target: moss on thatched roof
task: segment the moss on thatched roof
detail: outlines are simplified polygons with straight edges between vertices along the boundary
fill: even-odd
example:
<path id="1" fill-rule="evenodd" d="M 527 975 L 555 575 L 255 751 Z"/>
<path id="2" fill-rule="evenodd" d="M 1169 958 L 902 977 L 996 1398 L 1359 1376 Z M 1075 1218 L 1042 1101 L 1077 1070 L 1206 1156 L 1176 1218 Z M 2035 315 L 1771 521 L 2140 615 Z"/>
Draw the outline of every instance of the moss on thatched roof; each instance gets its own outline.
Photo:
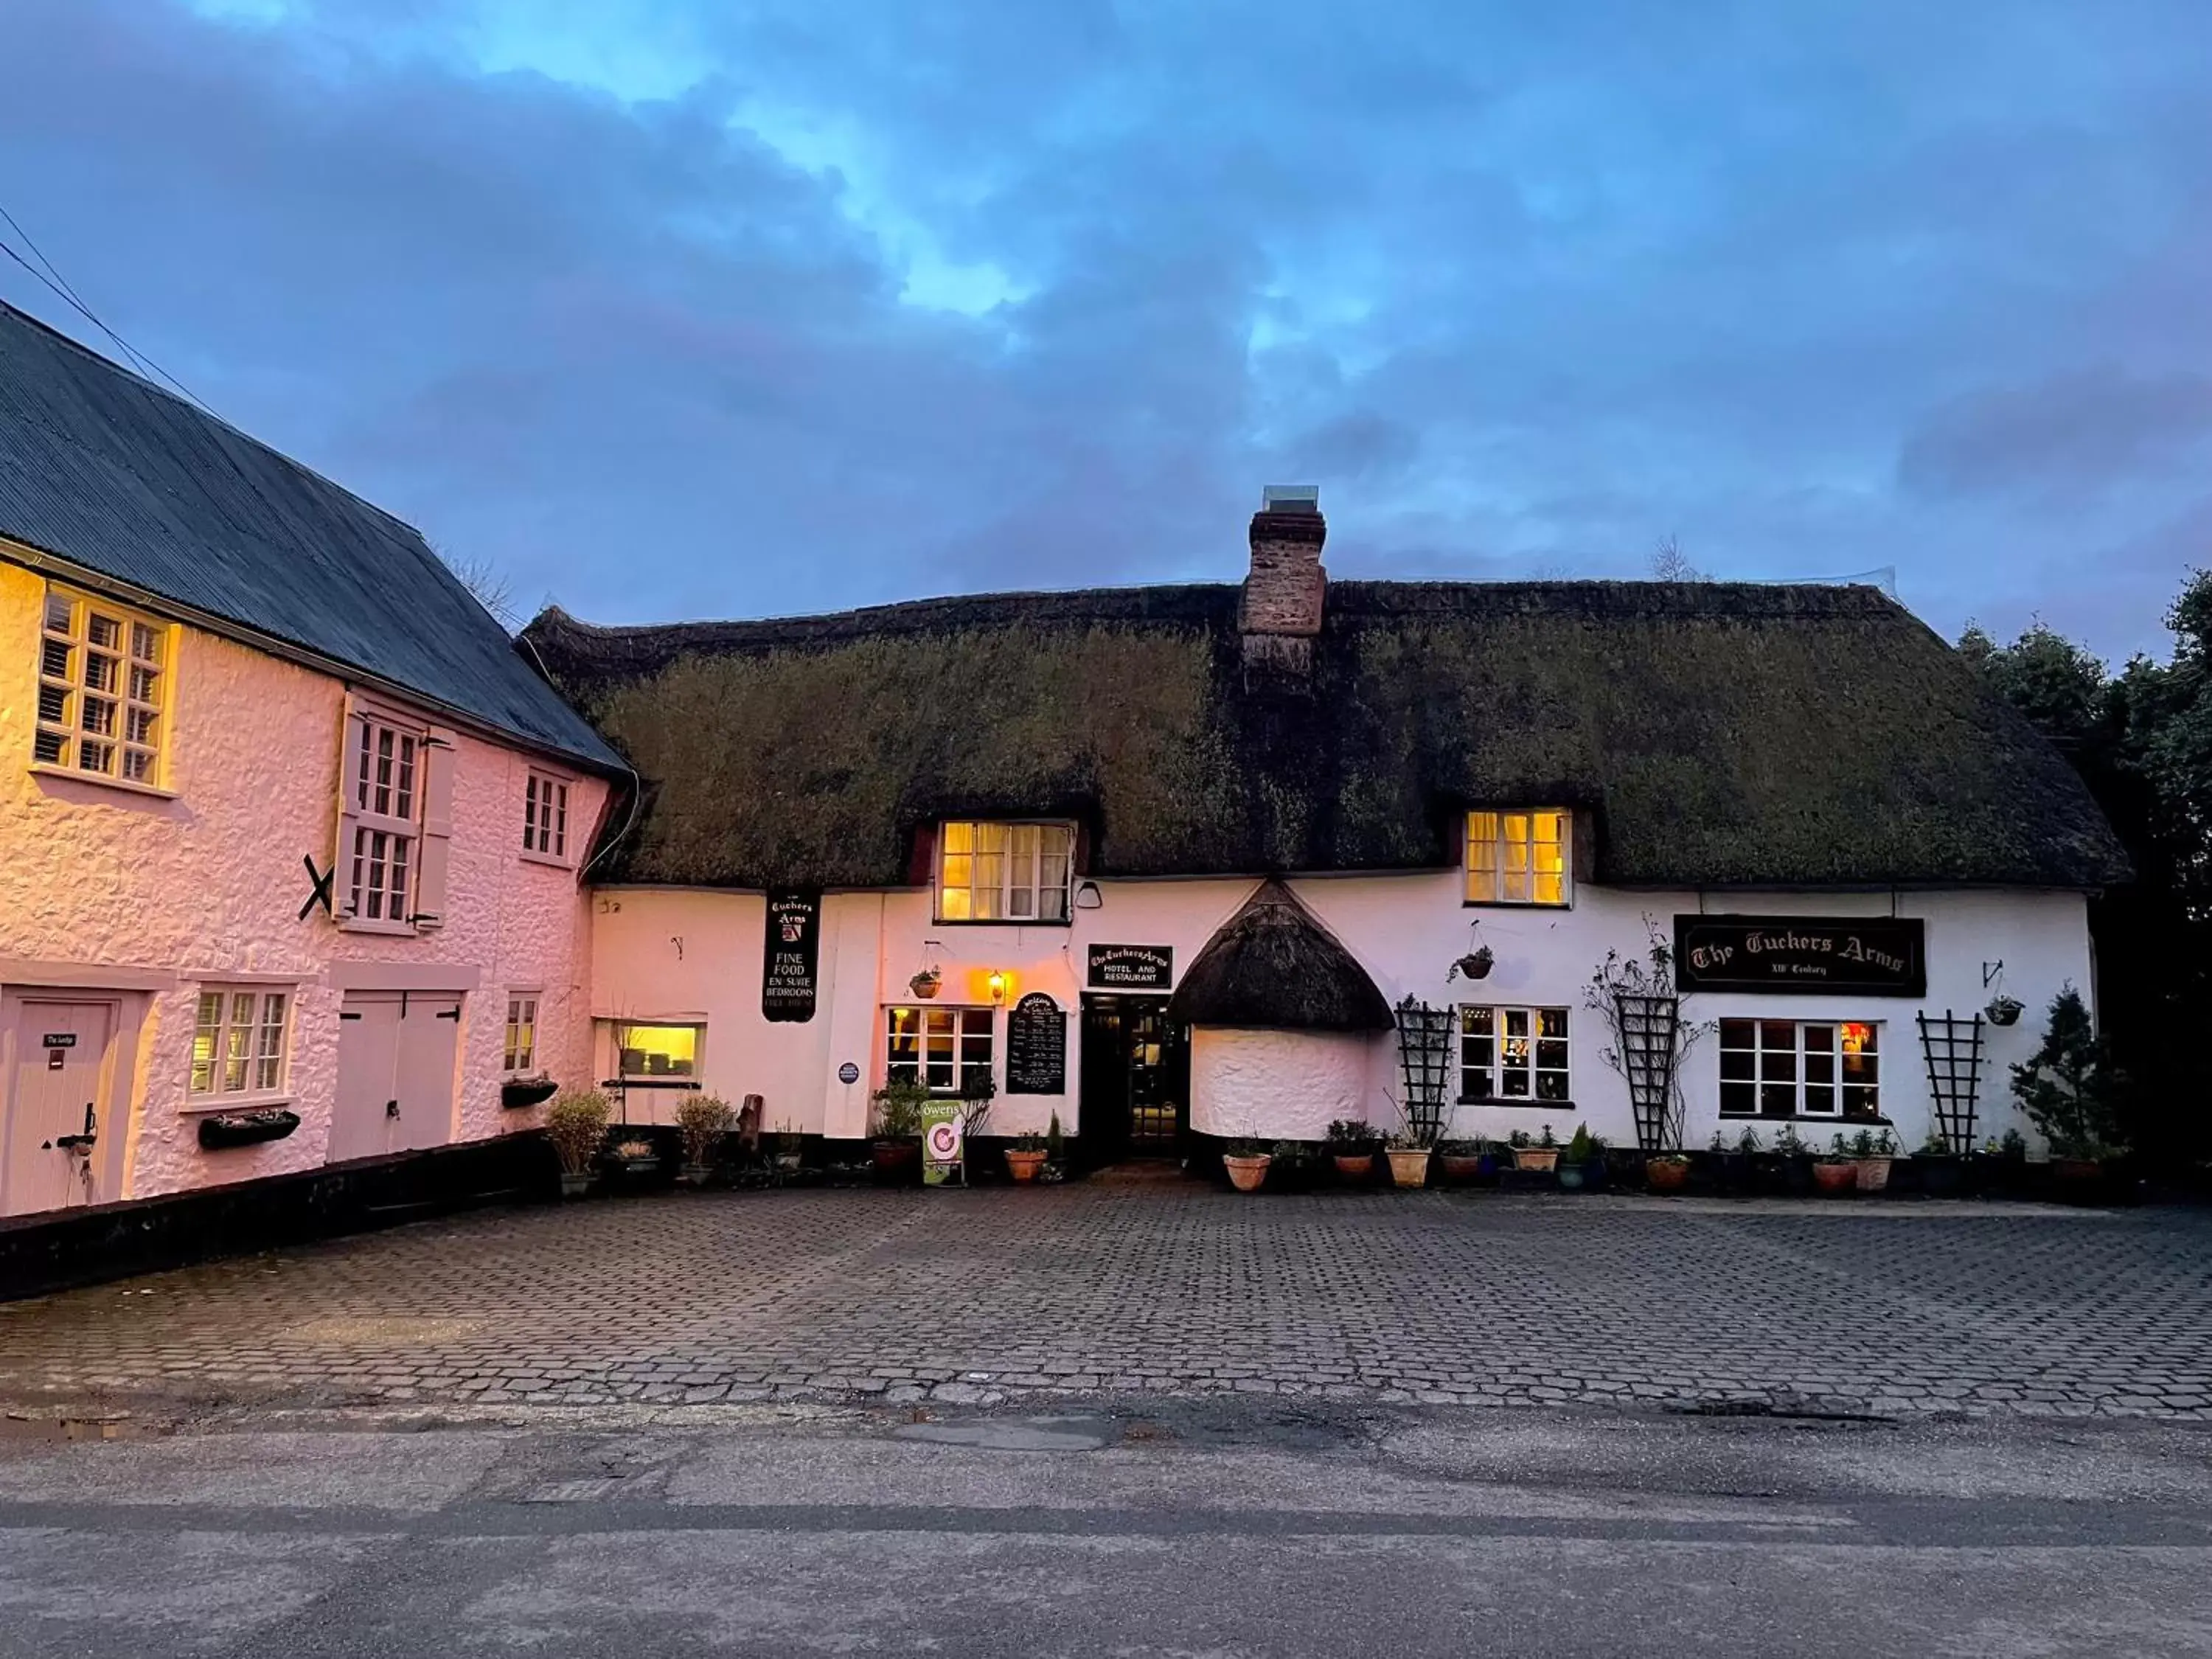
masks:
<path id="1" fill-rule="evenodd" d="M 635 629 L 594 629 L 550 610 L 526 631 L 550 674 L 639 769 L 645 793 L 637 823 L 595 872 L 604 878 L 737 886 L 907 884 L 916 829 L 946 815 L 1064 813 L 1088 826 L 1091 873 L 1118 876 L 1443 867 L 1456 861 L 1458 813 L 1473 805 L 1568 804 L 1595 821 L 1596 881 L 1630 885 L 2013 884 L 2094 887 L 2125 877 L 2118 845 L 2069 767 L 1936 636 L 1880 591 L 1864 587 L 1583 582 L 1489 584 L 1331 583 L 1308 696 L 1246 686 L 1237 629 L 1237 587 L 1203 586 L 942 599 L 814 618 Z"/>
<path id="2" fill-rule="evenodd" d="M 1385 998 L 1363 967 L 1281 882 L 1269 879 L 1217 931 L 1188 967 L 1169 1003 L 1168 1018 L 1176 1024 L 1334 1031 L 1370 1031 L 1392 1029 L 1395 1022 Z"/>

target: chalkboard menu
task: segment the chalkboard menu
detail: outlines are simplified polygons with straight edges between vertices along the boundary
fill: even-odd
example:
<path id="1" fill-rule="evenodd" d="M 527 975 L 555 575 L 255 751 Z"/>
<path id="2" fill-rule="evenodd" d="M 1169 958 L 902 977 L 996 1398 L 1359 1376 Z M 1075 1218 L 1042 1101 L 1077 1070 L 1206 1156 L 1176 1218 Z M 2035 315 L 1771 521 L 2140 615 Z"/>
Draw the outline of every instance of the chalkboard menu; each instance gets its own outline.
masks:
<path id="1" fill-rule="evenodd" d="M 1729 991 L 1806 994 L 1844 993 L 1905 997 L 1923 997 L 1926 989 L 1923 923 L 1920 919 L 1891 917 L 1836 918 L 1679 915 L 1675 918 L 1675 966 L 1678 988 L 1683 991 Z"/>
<path id="2" fill-rule="evenodd" d="M 1155 990 L 1164 992 L 1172 989 L 1172 947 L 1167 946 L 1094 943 L 1087 947 L 1088 983 L 1095 988 L 1109 990 Z"/>
<path id="3" fill-rule="evenodd" d="M 1035 992 L 1021 996 L 1008 1017 L 1006 1092 L 1009 1094 L 1058 1095 L 1066 1094 L 1066 1016 L 1059 1006 L 1048 994 Z"/>
<path id="4" fill-rule="evenodd" d="M 820 925 L 820 894 L 811 891 L 770 892 L 767 899 L 762 1004 L 763 1018 L 771 1022 L 804 1023 L 814 1018 L 817 1006 Z"/>

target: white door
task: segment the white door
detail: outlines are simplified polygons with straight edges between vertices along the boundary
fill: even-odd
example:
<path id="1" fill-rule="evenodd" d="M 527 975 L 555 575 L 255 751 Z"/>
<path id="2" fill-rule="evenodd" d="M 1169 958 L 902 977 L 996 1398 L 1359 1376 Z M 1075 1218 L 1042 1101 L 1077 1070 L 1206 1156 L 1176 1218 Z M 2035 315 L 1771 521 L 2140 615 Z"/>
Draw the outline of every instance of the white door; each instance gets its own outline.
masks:
<path id="1" fill-rule="evenodd" d="M 461 998 L 456 994 L 349 993 L 342 1003 L 337 1082 L 327 1161 L 339 1162 L 444 1145 L 451 1139 Z"/>
<path id="2" fill-rule="evenodd" d="M 25 1000 L 17 1006 L 14 1033 L 14 1076 L 9 1081 L 3 1159 L 0 1158 L 0 1214 L 30 1214 L 95 1201 L 100 1135 L 107 1120 L 103 1087 L 115 1011 L 109 1004 Z"/>

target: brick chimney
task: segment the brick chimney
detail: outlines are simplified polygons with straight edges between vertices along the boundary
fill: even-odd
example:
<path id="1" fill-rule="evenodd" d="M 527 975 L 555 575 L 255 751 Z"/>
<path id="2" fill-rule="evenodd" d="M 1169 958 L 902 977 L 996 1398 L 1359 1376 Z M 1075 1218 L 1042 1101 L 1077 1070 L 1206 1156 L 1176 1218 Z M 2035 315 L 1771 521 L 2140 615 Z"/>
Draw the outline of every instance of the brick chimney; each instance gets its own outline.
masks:
<path id="1" fill-rule="evenodd" d="M 1249 566 L 1243 589 L 1239 623 L 1248 679 L 1256 669 L 1264 676 L 1299 683 L 1310 674 L 1312 641 L 1321 630 L 1326 579 L 1321 559 L 1327 526 L 1318 506 L 1318 489 L 1311 486 L 1269 486 L 1263 493 L 1263 505 L 1252 519 L 1249 530 Z"/>

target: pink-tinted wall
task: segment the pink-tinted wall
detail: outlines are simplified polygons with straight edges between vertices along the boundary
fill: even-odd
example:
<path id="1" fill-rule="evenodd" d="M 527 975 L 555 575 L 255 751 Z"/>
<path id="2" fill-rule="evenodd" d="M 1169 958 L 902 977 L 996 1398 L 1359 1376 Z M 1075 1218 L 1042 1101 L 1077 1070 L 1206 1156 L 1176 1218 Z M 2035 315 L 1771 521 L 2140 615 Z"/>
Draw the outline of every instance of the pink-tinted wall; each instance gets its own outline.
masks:
<path id="1" fill-rule="evenodd" d="M 128 1114 L 128 1143 L 94 1196 L 138 1197 L 313 1167 L 324 1162 L 336 1079 L 340 991 L 329 976 L 338 963 L 418 964 L 470 991 L 464 1006 L 453 1139 L 478 1139 L 534 1123 L 539 1114 L 502 1111 L 498 1100 L 508 989 L 526 987 L 540 994 L 539 1065 L 563 1082 L 585 1080 L 589 1066 L 587 906 L 574 869 L 529 862 L 520 854 L 526 753 L 459 732 L 446 925 L 433 934 L 393 938 L 343 932 L 319 910 L 302 921 L 297 914 L 310 889 L 303 857 L 326 869 L 333 858 L 345 683 L 222 637 L 184 627 L 173 667 L 167 799 L 30 771 L 41 578 L 0 562 L 0 982 L 12 963 L 146 969 L 175 975 L 173 987 L 137 992 L 143 1012 L 132 1079 L 114 1096 Z M 202 982 L 295 988 L 287 1103 L 304 1121 L 289 1139 L 212 1154 L 197 1146 L 198 1101 L 186 1097 L 196 999 Z M 571 778 L 570 848 L 586 849 L 607 800 L 606 785 L 573 767 L 553 768 Z"/>

